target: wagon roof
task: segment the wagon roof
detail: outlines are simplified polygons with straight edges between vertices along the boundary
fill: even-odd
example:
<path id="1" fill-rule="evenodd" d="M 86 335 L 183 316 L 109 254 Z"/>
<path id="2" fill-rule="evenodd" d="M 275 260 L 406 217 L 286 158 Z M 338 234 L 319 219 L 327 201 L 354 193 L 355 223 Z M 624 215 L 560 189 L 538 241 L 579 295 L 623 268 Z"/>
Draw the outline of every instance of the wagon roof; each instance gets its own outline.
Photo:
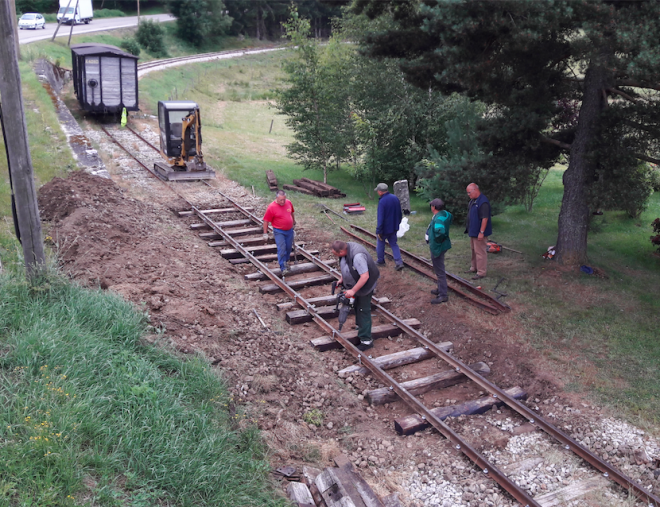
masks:
<path id="1" fill-rule="evenodd" d="M 82 44 L 71 45 L 71 51 L 77 55 L 112 55 L 125 57 L 129 58 L 138 59 L 138 57 L 124 51 L 117 47 L 111 45 L 94 43 L 86 43 Z"/>

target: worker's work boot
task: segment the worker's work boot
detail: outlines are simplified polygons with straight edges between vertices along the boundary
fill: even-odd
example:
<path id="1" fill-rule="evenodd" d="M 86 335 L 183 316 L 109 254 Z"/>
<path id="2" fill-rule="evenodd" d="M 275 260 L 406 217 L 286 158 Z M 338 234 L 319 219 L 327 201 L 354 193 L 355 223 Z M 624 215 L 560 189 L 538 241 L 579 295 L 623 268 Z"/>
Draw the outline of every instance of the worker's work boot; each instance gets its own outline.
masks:
<path id="1" fill-rule="evenodd" d="M 435 297 L 437 298 L 431 300 L 431 304 L 440 304 L 448 301 L 448 297 L 442 297 L 444 298 L 439 297 Z"/>
<path id="2" fill-rule="evenodd" d="M 373 348 L 373 341 L 369 342 L 362 342 L 356 347 L 361 351 L 365 351 L 369 349 Z"/>

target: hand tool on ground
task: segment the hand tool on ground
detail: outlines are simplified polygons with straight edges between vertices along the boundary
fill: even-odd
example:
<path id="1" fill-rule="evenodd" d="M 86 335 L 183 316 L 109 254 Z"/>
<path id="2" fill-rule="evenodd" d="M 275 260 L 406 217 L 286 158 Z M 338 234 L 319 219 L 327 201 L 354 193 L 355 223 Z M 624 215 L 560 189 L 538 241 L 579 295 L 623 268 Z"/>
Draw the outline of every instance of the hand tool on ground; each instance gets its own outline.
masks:
<path id="1" fill-rule="evenodd" d="M 320 212 L 326 213 L 326 217 L 327 216 L 327 212 L 330 212 L 334 214 L 340 218 L 346 221 L 348 221 L 348 219 L 347 219 L 340 214 L 331 209 L 324 204 L 318 204 L 317 206 L 322 208 Z"/>
<path id="2" fill-rule="evenodd" d="M 491 289 L 491 291 L 499 295 L 495 298 L 498 300 L 502 297 L 505 297 L 509 295 L 506 293 L 501 292 L 497 291 L 498 286 L 506 279 L 503 277 L 499 279 L 499 280 L 493 289 Z"/>
<path id="3" fill-rule="evenodd" d="M 265 329 L 268 329 L 265 323 L 262 319 L 258 313 L 256 309 L 253 309 L 254 314 L 255 314 L 262 325 Z"/>
<path id="4" fill-rule="evenodd" d="M 498 244 L 502 249 L 510 251 L 521 254 L 523 254 L 523 252 L 513 249 L 509 247 L 503 246 L 505 245 Z M 495 242 L 493 241 L 491 237 L 491 241 Z"/>

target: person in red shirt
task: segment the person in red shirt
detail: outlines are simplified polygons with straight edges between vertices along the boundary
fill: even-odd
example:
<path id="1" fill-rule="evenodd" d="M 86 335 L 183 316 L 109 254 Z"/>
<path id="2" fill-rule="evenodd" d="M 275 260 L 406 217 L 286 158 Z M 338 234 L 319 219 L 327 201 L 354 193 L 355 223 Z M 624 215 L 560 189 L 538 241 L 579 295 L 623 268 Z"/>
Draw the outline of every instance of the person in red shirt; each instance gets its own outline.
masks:
<path id="1" fill-rule="evenodd" d="M 263 218 L 263 223 L 264 239 L 268 239 L 268 231 L 269 223 L 272 223 L 274 233 L 274 237 L 277 247 L 278 262 L 281 269 L 282 276 L 286 275 L 290 272 L 288 266 L 294 239 L 294 228 L 296 223 L 293 204 L 286 197 L 286 193 L 282 190 L 278 190 L 275 200 L 269 205 Z"/>

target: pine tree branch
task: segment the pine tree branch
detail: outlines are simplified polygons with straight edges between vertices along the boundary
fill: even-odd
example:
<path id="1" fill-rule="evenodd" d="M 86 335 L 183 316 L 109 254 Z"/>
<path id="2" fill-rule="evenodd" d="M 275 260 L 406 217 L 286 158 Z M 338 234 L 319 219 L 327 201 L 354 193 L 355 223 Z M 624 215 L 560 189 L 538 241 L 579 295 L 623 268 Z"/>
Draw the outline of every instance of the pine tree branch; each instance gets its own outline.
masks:
<path id="1" fill-rule="evenodd" d="M 640 88 L 651 89 L 660 91 L 660 85 L 655 84 L 657 85 L 643 83 L 639 81 L 631 80 L 621 80 L 616 82 L 616 86 L 624 86 Z"/>
<path id="2" fill-rule="evenodd" d="M 564 143 L 558 140 L 554 139 L 541 135 L 541 141 L 547 144 L 550 144 L 555 145 L 563 149 L 570 150 L 571 148 L 571 144 Z"/>
<path id="3" fill-rule="evenodd" d="M 658 165 L 660 165 L 660 159 L 658 159 L 652 158 L 642 154 L 634 153 L 633 156 L 635 156 L 637 159 L 652 163 Z"/>
<path id="4" fill-rule="evenodd" d="M 660 140 L 660 130 L 648 126 L 641 123 L 630 121 L 632 120 L 623 120 L 624 124 L 631 127 L 648 132 L 654 135 Z"/>
<path id="5" fill-rule="evenodd" d="M 616 94 L 621 96 L 626 99 L 634 103 L 638 103 L 639 101 L 633 97 L 626 93 L 616 89 L 617 88 L 608 88 L 606 91 L 610 93 Z"/>

